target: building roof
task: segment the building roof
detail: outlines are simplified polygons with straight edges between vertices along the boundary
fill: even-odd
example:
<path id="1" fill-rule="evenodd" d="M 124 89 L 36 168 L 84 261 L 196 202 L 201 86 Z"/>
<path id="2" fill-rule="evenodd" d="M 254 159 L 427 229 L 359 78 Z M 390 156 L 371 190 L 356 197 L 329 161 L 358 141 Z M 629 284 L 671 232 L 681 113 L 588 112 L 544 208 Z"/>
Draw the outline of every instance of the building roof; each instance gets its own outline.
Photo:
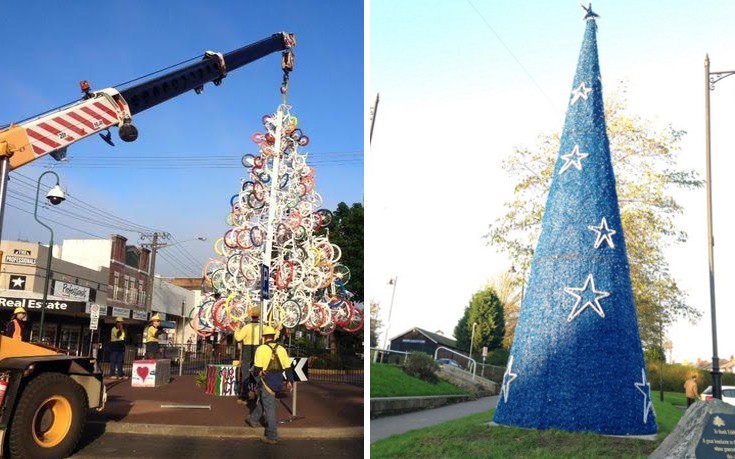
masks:
<path id="1" fill-rule="evenodd" d="M 415 327 L 411 329 L 397 335 L 389 340 L 392 341 L 397 338 L 404 335 L 409 332 L 415 330 L 422 334 L 432 341 L 438 344 L 456 349 L 457 349 L 457 341 L 455 340 L 436 333 L 429 332 L 425 330 L 418 327 Z"/>

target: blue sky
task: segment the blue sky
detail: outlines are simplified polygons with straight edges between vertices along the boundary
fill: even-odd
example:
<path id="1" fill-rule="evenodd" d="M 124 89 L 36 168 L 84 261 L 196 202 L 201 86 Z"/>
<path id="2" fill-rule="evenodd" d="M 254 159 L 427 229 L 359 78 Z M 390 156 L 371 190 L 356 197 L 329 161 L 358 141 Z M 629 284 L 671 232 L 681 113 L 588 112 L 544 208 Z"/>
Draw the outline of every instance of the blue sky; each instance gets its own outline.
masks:
<path id="1" fill-rule="evenodd" d="M 370 4 L 370 62 L 368 92 L 370 99 L 380 92 L 380 103 L 366 168 L 366 198 L 369 208 L 366 235 L 366 297 L 381 304 L 385 324 L 393 291 L 387 280 L 398 276 L 389 335 L 394 336 L 414 326 L 451 335 L 470 298 L 493 277 L 508 271 L 514 261 L 486 246 L 482 236 L 488 232 L 488 225 L 506 212 L 502 204 L 511 200 L 514 183 L 499 166 L 515 147 L 533 147 L 539 134 L 561 131 L 584 31 L 583 13 L 577 1 L 513 1 L 373 0 Z M 704 176 L 704 56 L 709 53 L 713 70 L 735 70 L 734 2 L 724 1 L 664 1 L 600 0 L 592 2 L 594 11 L 600 15 L 597 34 L 604 98 L 624 85 L 632 112 L 649 119 L 654 127 L 670 125 L 686 131 L 679 156 L 681 169 L 694 169 Z M 727 205 L 734 193 L 732 146 L 735 142 L 735 77 L 721 81 L 712 93 L 712 143 L 715 252 L 720 356 L 735 355 L 735 334 L 726 332 L 735 319 L 726 282 L 735 275 L 735 246 L 727 231 L 732 220 Z M 689 295 L 688 302 L 705 313 L 697 324 L 679 323 L 668 332 L 674 343 L 673 356 L 678 361 L 711 358 L 705 198 L 704 189 L 675 195 L 686 210 L 677 220 L 679 228 L 688 232 L 689 242 L 666 250 L 673 276 Z"/>
<path id="2" fill-rule="evenodd" d="M 339 202 L 363 202 L 364 97 L 363 6 L 361 2 L 311 2 L 283 1 L 267 4 L 248 1 L 178 2 L 113 1 L 109 2 L 9 2 L 4 5 L 5 26 L 2 31 L 6 72 L 0 73 L 0 124 L 22 120 L 79 98 L 79 80 L 89 80 L 94 90 L 114 86 L 212 50 L 225 53 L 283 31 L 296 33 L 296 64 L 290 80 L 289 104 L 312 143 L 304 149 L 317 170 L 316 190 L 323 196 L 325 207 L 334 209 Z M 202 95 L 188 93 L 133 117 L 140 134 L 137 142 L 123 143 L 113 131 L 114 149 L 94 135 L 69 147 L 69 162 L 59 163 L 47 156 L 11 173 L 8 203 L 32 213 L 36 179 L 51 167 L 60 175 L 62 187 L 74 198 L 141 226 L 169 232 L 180 242 L 204 235 L 208 242 L 186 242 L 181 245 L 193 259 L 172 248 L 162 250 L 157 269 L 164 275 L 192 275 L 214 252 L 211 244 L 226 231 L 225 219 L 231 194 L 237 192 L 245 171 L 239 164 L 241 154 L 258 152 L 249 136 L 262 129 L 261 115 L 274 112 L 280 102 L 280 53 L 275 53 L 231 72 L 220 86 L 207 85 Z M 42 208 L 39 213 L 73 228 L 55 225 L 56 239 L 75 239 L 119 233 L 138 243 L 138 233 L 117 228 L 102 227 L 63 215 L 65 211 L 96 219 L 70 201 L 50 212 Z M 33 220 L 33 216 L 7 206 L 2 238 L 48 242 L 48 232 Z M 228 157 L 233 167 L 190 167 L 191 157 Z M 52 184 L 53 178 L 46 176 L 43 184 Z M 222 164 L 222 160 L 212 160 L 210 164 Z M 18 198 L 18 192 L 31 198 Z"/>

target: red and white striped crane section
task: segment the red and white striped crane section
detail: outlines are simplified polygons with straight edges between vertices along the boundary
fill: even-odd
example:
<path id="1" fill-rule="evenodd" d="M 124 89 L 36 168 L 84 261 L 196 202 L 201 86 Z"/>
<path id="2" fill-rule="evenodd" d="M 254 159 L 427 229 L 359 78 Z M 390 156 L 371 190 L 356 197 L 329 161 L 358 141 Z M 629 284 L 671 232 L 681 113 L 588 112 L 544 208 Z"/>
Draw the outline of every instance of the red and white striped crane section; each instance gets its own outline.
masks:
<path id="1" fill-rule="evenodd" d="M 54 151 L 60 150 L 81 139 L 114 126 L 121 126 L 125 120 L 130 121 L 131 115 L 127 104 L 118 91 L 114 89 L 109 88 L 91 93 L 92 97 L 80 101 L 57 111 L 47 113 L 18 125 L 13 125 L 5 131 L 0 132 L 0 142 L 7 141 L 10 148 L 14 153 L 10 158 L 10 169 L 14 169 Z"/>

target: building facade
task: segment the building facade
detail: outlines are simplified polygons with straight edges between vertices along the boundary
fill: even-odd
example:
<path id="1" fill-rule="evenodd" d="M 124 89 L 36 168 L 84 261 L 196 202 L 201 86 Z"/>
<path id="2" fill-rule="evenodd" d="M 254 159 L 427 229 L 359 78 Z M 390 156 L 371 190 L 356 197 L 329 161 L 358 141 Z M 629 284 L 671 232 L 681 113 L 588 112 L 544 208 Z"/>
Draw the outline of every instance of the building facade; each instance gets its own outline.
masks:
<path id="1" fill-rule="evenodd" d="M 49 344 L 79 355 L 89 353 L 91 343 L 95 341 L 95 334 L 90 328 L 90 307 L 94 304 L 100 306 L 100 310 L 106 311 L 107 307 L 109 270 L 103 266 L 98 266 L 94 269 L 59 259 L 57 250 L 50 252 L 48 247 L 35 243 L 16 241 L 1 241 L 0 246 L 2 266 L 0 272 L 0 324 L 4 328 L 16 307 L 23 307 L 27 310 L 31 327 L 31 339 L 39 339 L 41 318 L 43 314 L 44 336 Z M 51 258 L 51 270 L 48 281 L 47 301 L 43 308 L 43 295 L 46 278 L 46 268 L 49 255 L 58 255 Z"/>

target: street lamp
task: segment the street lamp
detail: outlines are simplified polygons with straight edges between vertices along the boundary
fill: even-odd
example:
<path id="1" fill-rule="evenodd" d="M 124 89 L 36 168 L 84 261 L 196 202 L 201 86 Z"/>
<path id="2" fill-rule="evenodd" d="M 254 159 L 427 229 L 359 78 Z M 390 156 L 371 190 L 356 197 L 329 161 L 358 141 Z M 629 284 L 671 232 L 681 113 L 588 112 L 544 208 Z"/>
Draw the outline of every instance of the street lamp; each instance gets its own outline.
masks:
<path id="1" fill-rule="evenodd" d="M 706 155 L 706 182 L 707 198 L 708 238 L 709 280 L 713 349 L 712 366 L 712 397 L 722 400 L 721 387 L 721 373 L 719 367 L 719 360 L 717 346 L 716 311 L 715 302 L 714 267 L 713 244 L 712 217 L 712 194 L 711 161 L 710 122 L 710 91 L 714 90 L 717 82 L 727 77 L 735 74 L 735 71 L 731 71 L 711 72 L 708 53 L 705 58 L 705 116 L 706 126 L 705 135 L 706 147 L 705 151 Z"/>
<path id="2" fill-rule="evenodd" d="M 472 351 L 474 338 L 475 328 L 477 326 L 477 322 L 473 322 L 471 336 L 471 343 L 469 351 L 469 357 L 470 361 L 472 357 Z"/>
<path id="3" fill-rule="evenodd" d="M 388 321 L 385 332 L 383 349 L 387 349 L 387 342 L 389 331 L 392 312 L 395 294 L 397 283 L 397 276 L 389 280 L 388 285 L 393 285 L 391 300 L 389 310 Z"/>
<path id="4" fill-rule="evenodd" d="M 45 339 L 44 327 L 44 323 L 47 298 L 49 287 L 49 280 L 51 272 L 51 267 L 54 239 L 53 229 L 39 219 L 37 213 L 39 200 L 41 180 L 46 174 L 52 174 L 56 180 L 55 186 L 51 188 L 46 197 L 52 205 L 57 205 L 65 200 L 65 194 L 59 185 L 59 176 L 53 171 L 46 171 L 39 176 L 37 183 L 37 190 L 34 209 L 34 218 L 38 223 L 47 228 L 50 232 L 50 238 L 47 256 L 46 270 L 45 277 L 41 310 L 39 338 L 41 342 Z"/>

